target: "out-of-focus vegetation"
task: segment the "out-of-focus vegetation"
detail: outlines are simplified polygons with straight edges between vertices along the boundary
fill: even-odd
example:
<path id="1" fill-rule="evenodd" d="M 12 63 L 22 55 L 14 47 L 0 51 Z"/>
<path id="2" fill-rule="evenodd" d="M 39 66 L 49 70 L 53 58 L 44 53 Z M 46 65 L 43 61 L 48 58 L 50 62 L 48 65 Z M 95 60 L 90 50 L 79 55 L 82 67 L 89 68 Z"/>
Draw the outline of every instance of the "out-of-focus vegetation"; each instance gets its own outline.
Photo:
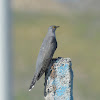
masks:
<path id="1" fill-rule="evenodd" d="M 15 90 L 14 94 L 15 100 L 44 100 L 43 96 L 44 88 L 44 76 L 40 79 L 30 93 L 28 90 L 29 86 L 35 71 L 35 66 L 38 53 L 42 42 L 47 32 L 50 25 L 58 25 L 61 27 L 56 31 L 56 35 L 58 43 L 58 47 L 55 53 L 54 57 L 70 57 L 72 60 L 74 75 L 74 83 L 73 92 L 74 100 L 99 100 L 100 98 L 100 60 L 100 14 L 88 13 L 78 13 L 76 14 L 74 13 L 70 15 L 53 14 L 43 13 L 39 13 L 13 12 L 14 16 L 13 27 L 14 28 L 13 32 L 14 39 L 13 37 L 14 51 L 14 80 L 14 84 Z"/>

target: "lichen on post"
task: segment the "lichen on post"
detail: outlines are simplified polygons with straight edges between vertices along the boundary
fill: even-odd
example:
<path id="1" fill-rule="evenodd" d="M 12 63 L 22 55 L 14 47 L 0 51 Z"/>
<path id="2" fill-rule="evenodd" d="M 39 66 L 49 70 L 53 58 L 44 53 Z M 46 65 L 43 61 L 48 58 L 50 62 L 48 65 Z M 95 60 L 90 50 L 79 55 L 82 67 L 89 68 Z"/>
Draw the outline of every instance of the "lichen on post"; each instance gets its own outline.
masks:
<path id="1" fill-rule="evenodd" d="M 45 80 L 44 87 L 45 85 L 44 92 L 44 96 L 45 100 L 73 100 L 73 72 L 71 66 L 72 65 L 71 60 L 70 58 L 66 58 L 58 57 L 57 59 L 53 59 L 49 67 L 45 73 Z"/>

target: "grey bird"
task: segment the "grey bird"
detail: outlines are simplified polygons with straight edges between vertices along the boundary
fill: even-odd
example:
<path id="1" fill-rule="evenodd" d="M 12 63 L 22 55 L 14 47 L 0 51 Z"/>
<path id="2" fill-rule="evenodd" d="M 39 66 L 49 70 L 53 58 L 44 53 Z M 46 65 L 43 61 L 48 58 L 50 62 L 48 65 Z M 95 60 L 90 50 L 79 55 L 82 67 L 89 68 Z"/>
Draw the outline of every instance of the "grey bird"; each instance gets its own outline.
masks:
<path id="1" fill-rule="evenodd" d="M 31 90 L 34 86 L 36 82 L 37 81 L 38 81 L 45 72 L 49 65 L 52 59 L 54 53 L 57 47 L 57 44 L 55 32 L 56 30 L 59 26 L 58 26 L 53 25 L 48 28 L 48 32 L 45 38 L 44 39 L 40 49 L 40 52 L 39 52 L 36 64 L 36 69 L 33 79 L 29 88 L 29 91 L 31 91 Z"/>

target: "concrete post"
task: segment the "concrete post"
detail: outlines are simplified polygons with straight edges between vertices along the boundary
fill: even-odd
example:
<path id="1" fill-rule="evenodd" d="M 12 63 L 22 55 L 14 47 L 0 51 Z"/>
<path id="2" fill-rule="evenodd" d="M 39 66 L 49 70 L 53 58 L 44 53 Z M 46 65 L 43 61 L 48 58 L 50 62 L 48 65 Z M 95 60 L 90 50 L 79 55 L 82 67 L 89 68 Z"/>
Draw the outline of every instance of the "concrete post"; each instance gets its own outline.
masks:
<path id="1" fill-rule="evenodd" d="M 45 82 L 44 87 L 45 85 L 44 92 L 44 96 L 45 100 L 73 100 L 73 72 L 71 66 L 72 65 L 71 60 L 70 58 L 64 58 L 58 57 L 57 59 L 53 59 L 52 62 L 47 70 L 45 74 Z"/>

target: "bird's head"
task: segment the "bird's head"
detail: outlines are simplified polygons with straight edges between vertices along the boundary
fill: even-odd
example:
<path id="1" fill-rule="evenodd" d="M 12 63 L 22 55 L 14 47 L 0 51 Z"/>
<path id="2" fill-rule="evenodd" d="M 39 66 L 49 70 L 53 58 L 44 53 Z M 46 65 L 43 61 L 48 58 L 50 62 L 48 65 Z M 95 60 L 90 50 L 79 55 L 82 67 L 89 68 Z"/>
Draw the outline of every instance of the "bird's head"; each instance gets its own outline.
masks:
<path id="1" fill-rule="evenodd" d="M 52 30 L 52 32 L 56 32 L 54 31 L 59 27 L 61 26 L 57 26 L 53 25 L 49 27 L 49 30 Z"/>

